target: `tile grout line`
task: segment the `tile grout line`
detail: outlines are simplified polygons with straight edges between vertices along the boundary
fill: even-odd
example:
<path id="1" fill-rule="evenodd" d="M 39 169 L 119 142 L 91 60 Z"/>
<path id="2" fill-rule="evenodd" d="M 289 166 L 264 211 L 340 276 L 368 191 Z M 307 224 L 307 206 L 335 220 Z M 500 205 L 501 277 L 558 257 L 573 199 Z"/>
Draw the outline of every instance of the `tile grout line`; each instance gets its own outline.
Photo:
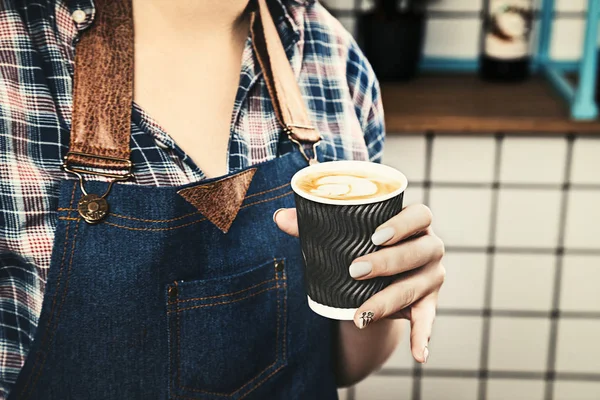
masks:
<path id="1" fill-rule="evenodd" d="M 548 345 L 546 375 L 546 383 L 544 391 L 544 400 L 553 400 L 554 383 L 555 379 L 556 357 L 558 341 L 558 326 L 560 315 L 560 305 L 561 285 L 564 257 L 565 233 L 568 209 L 568 201 L 570 190 L 569 184 L 571 177 L 574 144 L 576 137 L 572 133 L 566 136 L 567 145 L 565 157 L 565 165 L 563 187 L 558 225 L 558 230 L 559 234 L 556 251 L 556 258 L 554 282 L 553 288 L 552 307 Z"/>
<path id="2" fill-rule="evenodd" d="M 495 310 L 475 309 L 462 309 L 442 308 L 438 310 L 437 315 L 444 316 L 463 316 L 478 317 L 491 316 L 517 318 L 525 318 L 552 319 L 555 312 L 528 310 L 513 310 L 507 309 Z M 600 320 L 600 312 L 590 312 L 564 311 L 560 313 L 560 319 L 575 319 Z"/>
<path id="3" fill-rule="evenodd" d="M 435 133 L 431 131 L 426 132 L 425 164 L 424 167 L 424 178 L 425 182 L 424 186 L 423 199 L 423 204 L 429 204 L 430 200 L 431 176 L 433 157 L 433 148 L 435 140 Z M 422 374 L 423 370 L 422 365 L 413 361 L 414 363 L 412 378 L 413 382 L 412 391 L 412 400 L 421 400 L 422 394 L 421 395 Z"/>
<path id="4" fill-rule="evenodd" d="M 539 372 L 515 371 L 509 370 L 488 371 L 489 378 L 496 379 L 535 381 L 543 381 L 545 377 L 545 372 Z M 444 369 L 425 369 L 423 375 L 434 378 L 454 378 L 469 379 L 478 378 L 480 374 L 480 370 Z M 561 372 L 556 374 L 556 380 L 568 382 L 593 382 L 597 383 L 600 379 L 600 373 Z M 384 368 L 374 373 L 374 376 L 387 377 L 410 377 L 413 372 L 412 368 Z"/>
<path id="5" fill-rule="evenodd" d="M 462 189 L 469 188 L 481 189 L 498 187 L 504 189 L 529 190 L 548 190 L 553 191 L 559 189 L 564 189 L 565 183 L 560 184 L 528 182 L 499 182 L 495 183 L 483 182 L 471 182 L 449 181 L 423 182 L 425 181 L 411 181 L 410 183 L 411 187 L 424 187 L 428 185 L 431 187 L 450 188 Z M 569 183 L 569 188 L 579 190 L 587 190 L 596 191 L 600 190 L 600 184 L 582 183 Z"/>
<path id="6" fill-rule="evenodd" d="M 482 335 L 481 339 L 479 372 L 478 395 L 478 400 L 485 400 L 487 391 L 489 352 L 491 321 L 492 316 L 489 310 L 491 309 L 495 255 L 494 247 L 496 240 L 496 227 L 498 215 L 499 201 L 499 190 L 500 173 L 502 162 L 502 154 L 504 135 L 499 132 L 495 137 L 495 153 L 494 166 L 493 187 L 490 210 L 490 220 L 488 242 L 490 251 L 488 252 L 486 272 L 484 308 L 482 326 Z"/>

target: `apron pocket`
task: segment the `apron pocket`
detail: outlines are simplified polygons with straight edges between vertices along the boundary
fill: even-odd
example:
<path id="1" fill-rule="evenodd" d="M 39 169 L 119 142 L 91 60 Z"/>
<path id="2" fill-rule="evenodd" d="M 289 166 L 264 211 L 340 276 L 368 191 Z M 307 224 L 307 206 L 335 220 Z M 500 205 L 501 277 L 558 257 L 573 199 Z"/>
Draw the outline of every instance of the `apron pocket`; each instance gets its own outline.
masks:
<path id="1" fill-rule="evenodd" d="M 179 281 L 167 286 L 167 308 L 169 328 L 170 398 L 217 399 L 229 398 L 240 399 L 271 379 L 286 365 L 287 286 L 283 260 L 274 260 L 237 275 L 214 279 L 183 282 Z"/>

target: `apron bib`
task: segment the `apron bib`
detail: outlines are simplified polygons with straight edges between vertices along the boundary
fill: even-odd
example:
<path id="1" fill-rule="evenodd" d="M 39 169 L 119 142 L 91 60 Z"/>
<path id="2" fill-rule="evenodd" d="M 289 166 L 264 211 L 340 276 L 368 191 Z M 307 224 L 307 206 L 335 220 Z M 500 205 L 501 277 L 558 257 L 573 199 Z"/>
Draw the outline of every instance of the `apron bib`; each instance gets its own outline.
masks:
<path id="1" fill-rule="evenodd" d="M 270 218 L 276 209 L 294 207 L 290 181 L 293 174 L 308 164 L 305 149 L 317 142 L 303 110 L 296 114 L 299 90 L 289 81 L 291 70 L 281 46 L 265 0 L 259 0 L 259 11 L 252 23 L 253 38 L 275 108 L 284 132 L 299 145 L 299 150 L 230 175 L 182 187 L 151 187 L 84 180 L 87 173 L 97 173 L 117 180 L 130 178 L 129 137 L 122 132 L 131 120 L 131 65 L 124 68 L 123 53 L 132 57 L 131 11 L 130 1 L 98 0 L 95 32 L 78 45 L 74 91 L 74 117 L 71 144 L 65 167 L 81 179 L 62 181 L 56 235 L 41 316 L 30 353 L 9 398 L 13 400 L 126 399 L 337 399 L 332 350 L 336 332 L 334 323 L 313 313 L 308 307 L 303 281 L 304 267 L 299 241 L 281 232 Z M 98 34 L 114 33 L 116 23 L 125 38 L 116 38 L 100 51 L 110 53 L 99 68 L 125 69 L 120 77 L 113 74 L 102 90 L 122 100 L 108 111 L 90 104 L 90 97 L 99 92 L 86 88 L 84 72 L 90 43 L 99 43 Z M 90 73 L 92 82 L 102 78 Z"/>

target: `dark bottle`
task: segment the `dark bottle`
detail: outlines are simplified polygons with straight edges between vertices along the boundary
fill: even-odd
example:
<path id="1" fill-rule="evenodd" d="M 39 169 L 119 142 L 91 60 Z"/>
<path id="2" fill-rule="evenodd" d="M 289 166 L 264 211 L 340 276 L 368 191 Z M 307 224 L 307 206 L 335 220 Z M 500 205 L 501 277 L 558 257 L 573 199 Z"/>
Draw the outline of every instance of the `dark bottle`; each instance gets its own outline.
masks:
<path id="1" fill-rule="evenodd" d="M 425 14 L 423 8 L 423 0 L 376 0 L 374 9 L 358 18 L 358 34 L 362 49 L 372 66 L 378 78 L 382 81 L 408 81 L 416 75 L 422 51 L 425 25 Z"/>
<path id="2" fill-rule="evenodd" d="M 483 42 L 483 49 L 480 61 L 480 74 L 483 79 L 491 81 L 508 82 L 522 81 L 528 78 L 530 74 L 530 35 L 532 26 L 533 12 L 533 0 L 490 0 L 489 11 L 484 23 Z"/>

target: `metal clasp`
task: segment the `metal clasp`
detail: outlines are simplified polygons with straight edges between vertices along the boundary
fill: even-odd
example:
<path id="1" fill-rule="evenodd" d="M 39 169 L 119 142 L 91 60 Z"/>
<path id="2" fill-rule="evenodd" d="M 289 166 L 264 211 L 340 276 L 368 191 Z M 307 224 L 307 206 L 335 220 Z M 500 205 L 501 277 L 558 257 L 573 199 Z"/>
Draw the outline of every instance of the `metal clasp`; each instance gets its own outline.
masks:
<path id="1" fill-rule="evenodd" d="M 318 141 L 314 142 L 312 151 L 313 153 L 313 158 L 310 158 L 306 153 L 303 144 L 301 143 L 293 137 L 293 128 L 309 129 L 314 130 L 316 129 L 312 126 L 298 125 L 289 124 L 284 127 L 284 131 L 287 135 L 290 141 L 297 145 L 302 155 L 307 161 L 311 165 L 319 163 L 317 155 L 317 149 L 323 137 L 320 137 Z"/>
<path id="2" fill-rule="evenodd" d="M 115 181 L 125 181 L 130 179 L 135 175 L 132 173 L 133 165 L 131 160 L 106 156 L 100 156 L 77 152 L 70 152 L 64 157 L 64 161 L 62 166 L 64 170 L 77 176 L 79 180 L 79 185 L 84 196 L 78 201 L 78 212 L 85 221 L 91 224 L 97 223 L 104 219 L 108 213 L 109 206 L 106 199 Z M 91 169 L 70 166 L 68 160 L 69 155 L 74 155 L 124 163 L 127 171 L 125 174 L 119 174 L 108 172 L 91 170 Z M 83 173 L 98 176 L 102 176 L 112 179 L 108 181 L 108 187 L 104 194 L 100 196 L 96 194 L 91 194 L 86 191 L 84 181 Z"/>

